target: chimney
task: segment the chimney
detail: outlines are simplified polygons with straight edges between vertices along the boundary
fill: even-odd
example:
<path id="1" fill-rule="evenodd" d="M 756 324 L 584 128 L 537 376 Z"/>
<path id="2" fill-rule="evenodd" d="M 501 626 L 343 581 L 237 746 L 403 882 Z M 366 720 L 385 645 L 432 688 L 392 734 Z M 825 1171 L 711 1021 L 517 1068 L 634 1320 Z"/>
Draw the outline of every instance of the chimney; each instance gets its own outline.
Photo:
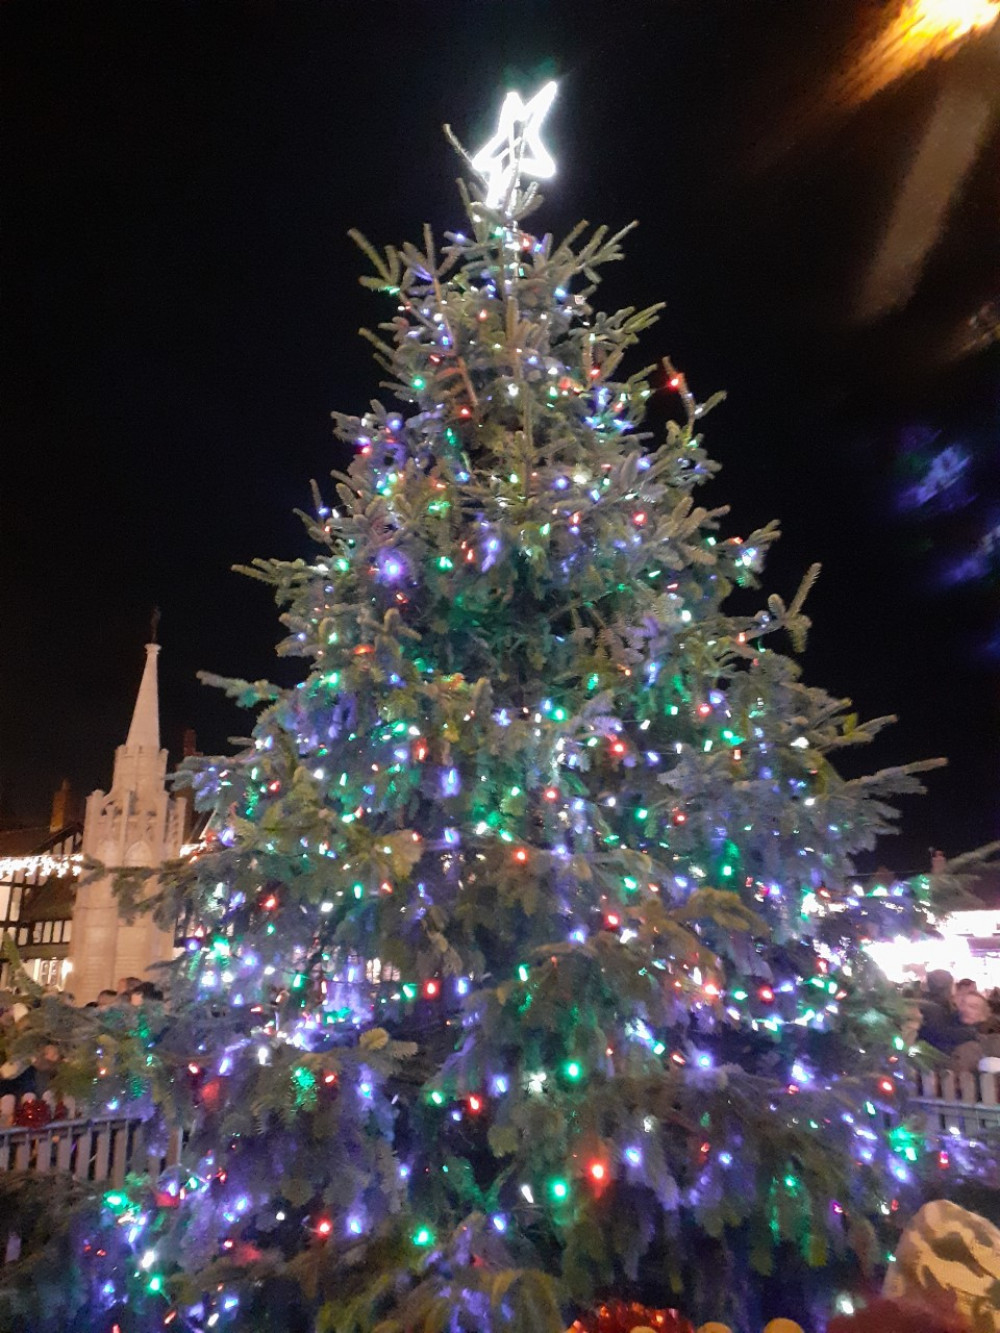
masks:
<path id="1" fill-rule="evenodd" d="M 64 778 L 60 786 L 53 796 L 50 820 L 50 832 L 55 833 L 66 827 L 70 821 L 72 805 L 72 793 L 68 779 Z"/>
<path id="2" fill-rule="evenodd" d="M 185 759 L 197 756 L 199 753 L 197 749 L 197 739 L 195 730 L 192 728 L 186 728 L 183 733 L 182 750 L 182 757 Z"/>

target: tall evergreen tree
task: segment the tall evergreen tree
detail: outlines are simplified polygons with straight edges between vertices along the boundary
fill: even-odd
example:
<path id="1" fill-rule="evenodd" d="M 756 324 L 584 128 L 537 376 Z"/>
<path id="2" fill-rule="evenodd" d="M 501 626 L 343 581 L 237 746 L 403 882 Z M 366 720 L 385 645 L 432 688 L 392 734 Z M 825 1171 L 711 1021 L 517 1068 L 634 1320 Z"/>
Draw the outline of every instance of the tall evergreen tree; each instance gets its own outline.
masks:
<path id="1" fill-rule="evenodd" d="M 167 869 L 154 909 L 164 924 L 181 919 L 187 945 L 169 974 L 169 1005 L 94 1017 L 98 1053 L 80 1075 L 102 1100 L 139 1095 L 155 1123 L 191 1126 L 182 1173 L 92 1200 L 73 1232 L 88 1248 L 60 1305 L 81 1329 L 478 1330 L 543 1333 L 610 1293 L 683 1308 L 696 1318 L 757 1316 L 766 1275 L 779 1268 L 787 1316 L 805 1311 L 847 1253 L 872 1261 L 910 1172 L 907 1132 L 887 1129 L 905 1087 L 897 1018 L 888 989 L 859 946 L 888 915 L 897 931 L 916 901 L 858 890 L 851 857 L 893 826 L 888 795 L 917 790 L 916 765 L 848 781 L 832 763 L 840 749 L 869 741 L 887 719 L 860 724 L 846 703 L 805 684 L 783 645 L 802 648 L 810 573 L 788 605 L 775 595 L 754 615 L 724 609 L 734 589 L 753 589 L 776 525 L 742 538 L 721 535 L 725 508 L 699 506 L 696 493 L 717 471 L 697 435 L 703 406 L 669 363 L 627 373 L 624 358 L 654 322 L 658 307 L 604 314 L 592 304 L 602 265 L 620 259 L 623 233 L 577 228 L 561 243 L 526 227 L 538 199 L 523 176 L 544 166 L 538 102 L 515 106 L 479 167 L 482 188 L 462 191 L 467 230 L 380 253 L 358 236 L 387 317 L 371 340 L 397 406 L 334 418 L 355 459 L 304 521 L 318 551 L 311 560 L 258 560 L 249 572 L 273 588 L 288 632 L 280 651 L 307 664 L 296 688 L 224 681 L 230 696 L 260 712 L 242 753 L 185 765 L 201 808 L 214 811 L 213 834 L 199 856 Z M 674 394 L 681 411 L 660 440 L 639 429 L 652 394 Z"/>

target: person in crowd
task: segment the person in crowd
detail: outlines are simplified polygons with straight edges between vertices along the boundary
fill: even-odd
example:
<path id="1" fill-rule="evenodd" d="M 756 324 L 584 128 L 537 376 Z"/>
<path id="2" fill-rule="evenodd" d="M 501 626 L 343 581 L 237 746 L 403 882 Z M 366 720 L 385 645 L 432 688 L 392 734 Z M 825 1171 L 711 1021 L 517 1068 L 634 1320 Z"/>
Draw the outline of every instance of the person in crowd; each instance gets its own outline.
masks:
<path id="1" fill-rule="evenodd" d="M 118 992 L 110 989 L 104 989 L 99 992 L 96 1001 L 96 1007 L 100 1010 L 106 1009 L 116 1004 L 119 998 Z"/>
<path id="2" fill-rule="evenodd" d="M 957 1008 L 960 1019 L 964 1025 L 974 1027 L 979 1034 L 983 1035 L 997 1030 L 997 1024 L 992 1014 L 987 998 L 976 991 L 959 994 Z"/>
<path id="3" fill-rule="evenodd" d="M 954 984 L 952 974 L 940 968 L 927 975 L 925 994 L 921 1001 L 922 1020 L 917 1039 L 926 1043 L 945 1053 L 951 1053 L 959 1046 L 969 1041 L 968 1028 L 962 1024 L 953 1002 Z"/>
<path id="4" fill-rule="evenodd" d="M 924 998 L 929 1003 L 937 1003 L 946 1007 L 953 1005 L 955 986 L 952 974 L 946 969 L 934 969 L 927 974 L 924 987 Z"/>
<path id="5" fill-rule="evenodd" d="M 965 1052 L 959 1067 L 976 1070 L 982 1057 L 1000 1057 L 1000 1020 L 991 1010 L 986 997 L 976 992 L 961 995 L 958 1006 L 959 1014 L 963 1024 L 970 1032 L 970 1042 L 975 1042 L 975 1051 L 960 1046 L 956 1053 Z"/>
<path id="6" fill-rule="evenodd" d="M 136 988 L 143 984 L 141 978 L 132 976 L 127 976 L 118 979 L 117 986 L 117 996 L 124 996 L 130 995 Z"/>
<path id="7" fill-rule="evenodd" d="M 922 1013 L 919 1003 L 916 998 L 906 997 L 906 1003 L 900 1029 L 900 1034 L 907 1048 L 911 1047 L 917 1042 L 922 1024 Z"/>
<path id="8" fill-rule="evenodd" d="M 39 1098 L 47 1089 L 60 1058 L 59 1048 L 53 1043 L 49 1043 L 17 1072 L 13 1072 L 7 1077 L 0 1078 L 0 1096 L 13 1095 L 19 1098 L 29 1093 Z M 3 1066 L 3 1072 L 11 1068 L 11 1064 Z"/>
<path id="9" fill-rule="evenodd" d="M 144 981 L 135 986 L 129 993 L 130 1003 L 134 1006 L 139 1006 L 148 1000 L 161 1001 L 164 997 L 163 992 L 151 982 Z"/>
<path id="10" fill-rule="evenodd" d="M 976 993 L 978 988 L 974 980 L 970 978 L 963 978 L 956 982 L 954 988 L 954 993 L 956 1004 L 964 994 Z"/>

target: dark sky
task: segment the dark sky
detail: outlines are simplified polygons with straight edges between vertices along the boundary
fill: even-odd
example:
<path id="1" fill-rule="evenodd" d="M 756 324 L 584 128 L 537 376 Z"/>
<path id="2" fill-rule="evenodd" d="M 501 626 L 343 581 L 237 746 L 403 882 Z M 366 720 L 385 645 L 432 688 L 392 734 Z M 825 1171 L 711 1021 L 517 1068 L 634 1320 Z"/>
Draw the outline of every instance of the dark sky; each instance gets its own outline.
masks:
<path id="1" fill-rule="evenodd" d="M 908 803 L 903 837 L 882 852 L 897 870 L 921 866 L 931 843 L 953 853 L 1000 835 L 1000 622 L 996 560 L 956 583 L 946 576 L 1000 519 L 1000 369 L 997 347 L 961 354 L 969 317 L 1000 290 L 998 116 L 994 116 L 913 292 L 900 311 L 863 326 L 853 315 L 857 296 L 929 121 L 949 89 L 1000 67 L 997 33 L 843 114 L 825 101 L 824 86 L 891 6 L 809 0 L 629 0 L 625 3 L 225 0 L 8 0 L 0 8 L 3 61 L 3 498 L 2 814 L 7 821 L 46 819 L 51 791 L 65 775 L 82 792 L 107 783 L 138 684 L 151 606 L 161 606 L 163 739 L 176 758 L 184 726 L 196 727 L 201 749 L 216 751 L 250 722 L 194 679 L 197 670 L 292 679 L 272 655 L 279 631 L 266 590 L 229 571 L 256 555 L 309 555 L 293 507 L 308 505 L 308 480 L 346 462 L 330 435 L 330 410 L 362 411 L 377 389 L 378 374 L 355 330 L 385 313 L 355 282 L 364 264 L 344 234 L 355 225 L 380 244 L 460 225 L 455 159 L 439 130 L 446 119 L 473 149 L 491 132 L 504 89 L 561 80 L 547 138 L 560 165 L 536 227 L 561 232 L 577 221 L 642 224 L 604 290 L 605 305 L 669 303 L 642 349 L 646 362 L 670 353 L 700 397 L 726 387 L 730 399 L 705 422 L 709 449 L 725 466 L 706 498 L 732 504 L 734 533 L 778 516 L 786 533 L 767 572 L 767 588 L 790 596 L 808 563 L 823 561 L 805 667 L 810 682 L 852 697 L 864 716 L 897 711 L 902 719 L 863 760 L 871 766 L 942 754 L 952 762 L 920 803 Z M 964 457 L 962 485 L 907 510 L 902 499 L 947 446 Z"/>

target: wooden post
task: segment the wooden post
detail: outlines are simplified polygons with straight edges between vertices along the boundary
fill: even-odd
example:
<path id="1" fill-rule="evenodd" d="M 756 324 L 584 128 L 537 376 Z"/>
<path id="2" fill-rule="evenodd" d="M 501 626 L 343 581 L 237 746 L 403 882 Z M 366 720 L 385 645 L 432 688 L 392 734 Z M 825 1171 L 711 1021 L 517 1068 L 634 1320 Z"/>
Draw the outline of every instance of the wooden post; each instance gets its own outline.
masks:
<path id="1" fill-rule="evenodd" d="M 92 1138 L 91 1128 L 88 1121 L 83 1127 L 76 1141 L 76 1159 L 74 1173 L 77 1179 L 90 1179 L 90 1165 Z"/>
<path id="2" fill-rule="evenodd" d="M 71 1167 L 74 1139 L 73 1130 L 71 1126 L 65 1123 L 59 1129 L 56 1165 L 57 1171 L 70 1171 Z"/>
<path id="3" fill-rule="evenodd" d="M 111 1129 L 106 1121 L 96 1132 L 93 1179 L 96 1182 L 108 1180 L 111 1141 Z"/>
<path id="4" fill-rule="evenodd" d="M 980 1096 L 983 1104 L 989 1106 L 997 1106 L 1000 1101 L 1000 1075 L 996 1072 L 981 1072 L 979 1076 L 980 1088 Z"/>
<path id="5" fill-rule="evenodd" d="M 108 1129 L 113 1142 L 113 1148 L 110 1172 L 111 1183 L 118 1189 L 124 1185 L 128 1162 L 128 1153 L 130 1126 L 129 1121 L 123 1121 Z"/>

